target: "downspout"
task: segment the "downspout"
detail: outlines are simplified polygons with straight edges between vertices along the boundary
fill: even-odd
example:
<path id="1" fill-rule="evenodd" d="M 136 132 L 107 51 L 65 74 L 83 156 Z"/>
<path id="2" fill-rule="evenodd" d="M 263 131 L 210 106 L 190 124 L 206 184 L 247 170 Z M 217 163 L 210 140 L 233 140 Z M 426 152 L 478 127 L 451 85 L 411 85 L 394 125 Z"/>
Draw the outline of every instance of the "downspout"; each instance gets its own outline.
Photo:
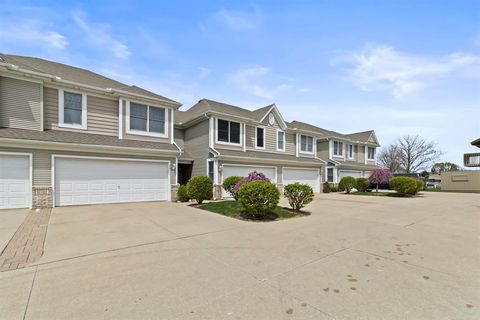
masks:
<path id="1" fill-rule="evenodd" d="M 214 148 L 213 139 L 214 139 L 213 134 L 213 128 L 210 128 L 210 123 L 209 124 L 209 150 L 213 152 L 211 153 L 214 153 L 214 158 L 218 158 L 220 155 L 220 153 Z M 207 114 L 209 113 L 205 113 L 204 116 L 210 121 L 211 117 Z"/>

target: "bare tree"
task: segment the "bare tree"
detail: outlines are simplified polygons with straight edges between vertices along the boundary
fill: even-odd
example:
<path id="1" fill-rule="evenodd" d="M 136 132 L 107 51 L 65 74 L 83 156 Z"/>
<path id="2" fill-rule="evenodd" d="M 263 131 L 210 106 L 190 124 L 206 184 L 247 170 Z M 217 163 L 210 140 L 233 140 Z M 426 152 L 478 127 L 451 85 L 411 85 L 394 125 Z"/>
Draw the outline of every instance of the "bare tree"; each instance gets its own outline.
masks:
<path id="1" fill-rule="evenodd" d="M 438 150 L 435 142 L 422 139 L 418 136 L 406 135 L 405 137 L 399 138 L 395 145 L 399 153 L 399 162 L 402 168 L 405 172 L 410 173 L 426 168 L 438 159 L 442 154 L 442 152 Z"/>
<path id="2" fill-rule="evenodd" d="M 378 160 L 381 165 L 386 168 L 390 170 L 389 171 L 393 173 L 398 172 L 401 170 L 400 158 L 400 153 L 397 147 L 397 146 L 392 144 L 387 147 L 383 148 L 378 157 Z"/>

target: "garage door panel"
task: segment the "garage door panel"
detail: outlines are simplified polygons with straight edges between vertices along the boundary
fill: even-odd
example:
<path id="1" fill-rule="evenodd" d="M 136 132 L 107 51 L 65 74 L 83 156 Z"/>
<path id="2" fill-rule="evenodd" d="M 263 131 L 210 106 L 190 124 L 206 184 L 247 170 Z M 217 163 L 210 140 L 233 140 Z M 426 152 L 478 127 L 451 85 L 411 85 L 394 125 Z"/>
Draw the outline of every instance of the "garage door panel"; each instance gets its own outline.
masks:
<path id="1" fill-rule="evenodd" d="M 286 185 L 297 182 L 311 186 L 314 192 L 320 192 L 320 177 L 319 170 L 315 169 L 303 169 L 283 168 L 283 185 Z"/>
<path id="2" fill-rule="evenodd" d="M 167 200 L 169 191 L 168 164 L 163 162 L 137 161 L 109 159 L 93 159 L 57 158 L 56 163 L 56 185 L 60 185 L 56 193 L 57 205 L 91 204 L 154 200 Z M 69 189 L 62 188 L 63 185 L 71 185 Z"/>
<path id="3" fill-rule="evenodd" d="M 15 208 L 25 208 L 30 206 L 31 196 L 30 158 L 26 155 L 0 154 L 0 209 Z"/>
<path id="4" fill-rule="evenodd" d="M 363 175 L 362 171 L 352 170 L 339 170 L 339 172 L 338 174 L 340 179 L 344 177 L 349 176 L 356 178 L 363 177 Z"/>

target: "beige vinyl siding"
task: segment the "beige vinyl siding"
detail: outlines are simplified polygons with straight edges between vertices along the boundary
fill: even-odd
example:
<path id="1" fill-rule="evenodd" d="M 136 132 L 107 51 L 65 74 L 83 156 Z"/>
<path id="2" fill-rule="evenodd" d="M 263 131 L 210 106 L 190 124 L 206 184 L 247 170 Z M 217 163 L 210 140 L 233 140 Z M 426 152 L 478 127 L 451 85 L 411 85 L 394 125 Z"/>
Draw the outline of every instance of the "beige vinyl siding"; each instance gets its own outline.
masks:
<path id="1" fill-rule="evenodd" d="M 68 128 L 63 128 L 58 126 L 58 90 L 53 88 L 44 88 L 44 106 L 45 110 L 44 127 L 46 130 L 53 129 L 73 131 L 109 135 L 118 136 L 118 101 L 91 95 L 87 95 L 87 131 L 83 130 Z"/>
<path id="2" fill-rule="evenodd" d="M 144 156 L 129 154 L 128 155 L 122 154 L 122 155 L 107 153 L 78 152 L 51 150 L 47 150 L 20 148 L 8 148 L 0 147 L 0 152 L 8 152 L 31 153 L 33 154 L 33 186 L 52 186 L 52 181 L 51 160 L 53 154 L 58 155 L 66 155 L 83 156 L 115 158 L 123 158 L 157 160 L 162 160 L 171 161 L 171 163 L 175 163 L 175 158 Z M 171 180 L 171 184 L 175 184 L 175 173 L 170 170 Z"/>
<path id="3" fill-rule="evenodd" d="M 296 136 L 295 134 L 285 133 L 286 145 L 285 153 L 288 154 L 295 155 L 296 153 Z"/>
<path id="4" fill-rule="evenodd" d="M 42 90 L 42 85 L 38 83 L 6 77 L 0 77 L 0 127 L 7 127 L 34 130 L 41 130 L 41 112 Z"/>
<path id="5" fill-rule="evenodd" d="M 123 119 L 122 123 L 123 129 L 123 139 L 136 140 L 148 141 L 155 142 L 159 142 L 170 143 L 170 133 L 171 127 L 166 127 L 167 138 L 159 137 L 155 137 L 146 135 L 132 134 L 128 134 L 126 129 L 126 122 L 127 124 L 126 118 L 127 104 L 125 100 L 123 100 L 123 104 L 122 111 L 123 115 L 122 119 Z M 173 125 L 172 122 L 173 113 L 171 109 L 166 109 L 166 118 L 168 119 L 169 125 Z M 157 106 L 160 107 L 166 107 L 162 106 Z M 118 103 L 117 108 L 118 110 Z"/>
<path id="6" fill-rule="evenodd" d="M 174 128 L 174 140 L 177 144 L 182 150 L 185 149 L 184 136 L 184 131 L 181 129 Z"/>
<path id="7" fill-rule="evenodd" d="M 208 157 L 209 137 L 209 122 L 207 118 L 205 120 L 186 129 L 184 137 L 185 144 L 185 148 L 194 160 L 192 172 L 192 176 L 205 175 L 207 174 L 206 169 L 206 161 Z"/>
<path id="8" fill-rule="evenodd" d="M 317 157 L 325 161 L 328 161 L 329 159 L 329 141 L 320 141 L 322 142 L 317 142 Z"/>

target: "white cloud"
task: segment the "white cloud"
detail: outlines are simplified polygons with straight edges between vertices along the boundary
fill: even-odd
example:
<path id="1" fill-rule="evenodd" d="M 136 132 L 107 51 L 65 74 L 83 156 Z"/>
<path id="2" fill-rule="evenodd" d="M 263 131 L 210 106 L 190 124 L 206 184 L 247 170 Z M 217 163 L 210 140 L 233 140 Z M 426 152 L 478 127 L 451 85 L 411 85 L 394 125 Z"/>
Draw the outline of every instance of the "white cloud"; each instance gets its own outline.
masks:
<path id="1" fill-rule="evenodd" d="M 13 43 L 23 43 L 34 44 L 41 47 L 56 49 L 63 49 L 67 47 L 68 43 L 65 36 L 54 30 L 46 24 L 38 20 L 30 19 L 17 18 L 15 19 L 5 19 L 0 22 L 0 40 L 3 41 Z"/>
<path id="2" fill-rule="evenodd" d="M 384 45 L 369 45 L 360 50 L 340 57 L 334 60 L 333 65 L 344 64 L 349 65 L 348 72 L 349 79 L 356 85 L 363 90 L 368 91 L 384 91 L 389 92 L 394 98 L 401 98 L 432 84 L 439 79 L 447 77 L 458 76 L 473 75 L 471 68 L 479 69 L 480 65 L 480 56 L 461 53 L 453 53 L 449 55 L 437 57 L 433 57 L 417 55 L 397 51 L 393 47 Z"/>
<path id="3" fill-rule="evenodd" d="M 210 69 L 206 67 L 198 67 L 199 72 L 200 76 L 200 77 L 204 77 L 208 76 L 211 72 L 211 69 Z"/>
<path id="4" fill-rule="evenodd" d="M 80 11 L 78 11 L 73 14 L 73 18 L 78 27 L 85 33 L 88 41 L 97 46 L 103 48 L 112 52 L 114 56 L 120 59 L 127 59 L 131 53 L 128 46 L 120 41 L 114 38 L 111 34 L 110 27 L 108 24 L 100 23 L 92 23 L 87 20 L 84 13 Z"/>
<path id="5" fill-rule="evenodd" d="M 230 76 L 230 81 L 240 88 L 242 90 L 252 95 L 257 96 L 262 98 L 271 99 L 280 92 L 291 87 L 290 85 L 285 83 L 277 84 L 271 84 L 272 77 L 270 68 L 259 66 L 255 66 L 246 68 L 237 71 Z"/>
<path id="6" fill-rule="evenodd" d="M 260 11 L 256 8 L 253 12 L 241 11 L 236 11 L 228 10 L 223 8 L 213 14 L 214 19 L 218 21 L 227 27 L 232 29 L 239 30 L 252 30 L 257 28 L 262 24 L 263 17 Z"/>

